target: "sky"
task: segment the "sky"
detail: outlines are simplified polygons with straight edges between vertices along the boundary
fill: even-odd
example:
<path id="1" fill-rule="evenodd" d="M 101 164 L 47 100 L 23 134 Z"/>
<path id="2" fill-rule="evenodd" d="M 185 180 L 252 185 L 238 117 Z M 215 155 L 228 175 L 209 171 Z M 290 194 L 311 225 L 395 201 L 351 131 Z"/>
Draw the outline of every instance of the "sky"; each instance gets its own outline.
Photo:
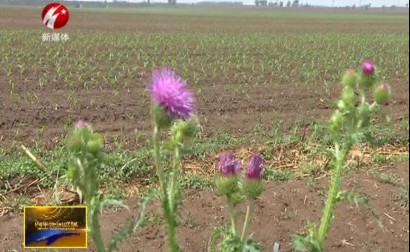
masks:
<path id="1" fill-rule="evenodd" d="M 308 3 L 312 5 L 331 6 L 334 1 L 334 6 L 351 6 L 355 3 L 357 6 L 366 4 L 371 3 L 372 7 L 382 7 L 383 5 L 388 6 L 396 5 L 397 6 L 405 6 L 410 0 L 299 0 L 300 3 Z M 230 2 L 241 1 L 245 4 L 254 4 L 254 0 L 203 0 L 204 1 L 225 1 Z M 176 0 L 177 2 L 184 3 L 195 3 L 202 0 Z M 151 0 L 151 2 L 168 2 L 165 0 Z M 142 1 L 136 0 L 128 0 L 131 2 L 140 2 Z M 268 0 L 268 2 L 276 2 L 276 0 Z M 281 0 L 285 2 L 285 0 Z"/>
<path id="2" fill-rule="evenodd" d="M 393 5 L 400 6 L 404 6 L 409 3 L 409 0 L 299 0 L 299 2 L 303 4 L 307 3 L 311 5 L 330 6 L 334 5 L 336 7 L 340 7 L 351 6 L 356 3 L 356 6 L 363 5 L 371 3 L 371 7 L 378 7 L 387 6 L 389 7 Z M 238 2 L 242 2 L 245 4 L 254 4 L 255 0 L 177 0 L 177 2 L 182 3 L 196 3 L 200 1 L 215 1 Z M 151 3 L 166 3 L 168 0 L 151 0 Z M 268 0 L 268 2 L 273 2 L 280 1 L 287 2 L 287 0 Z M 144 0 L 124 0 L 131 2 L 141 2 Z M 83 1 L 103 1 L 101 0 L 80 0 Z M 113 1 L 109 0 L 107 1 Z"/>
<path id="3" fill-rule="evenodd" d="M 404 5 L 410 1 L 408 0 L 334 0 L 334 6 L 350 6 L 354 4 L 358 5 L 371 3 L 372 6 L 376 7 L 380 7 L 384 5 L 387 6 L 395 5 L 400 6 L 406 6 Z M 332 4 L 333 0 L 298 0 L 304 3 L 308 3 L 312 5 L 314 5 L 332 6 Z"/>
<path id="4" fill-rule="evenodd" d="M 376 7 L 380 7 L 384 5 L 387 6 L 395 5 L 400 6 L 404 6 L 407 2 L 408 4 L 409 0 L 298 0 L 304 3 L 306 2 L 313 5 L 317 5 L 332 6 L 332 2 L 334 1 L 334 5 L 337 6 L 350 6 L 354 4 L 358 5 L 371 3 L 372 6 Z"/>

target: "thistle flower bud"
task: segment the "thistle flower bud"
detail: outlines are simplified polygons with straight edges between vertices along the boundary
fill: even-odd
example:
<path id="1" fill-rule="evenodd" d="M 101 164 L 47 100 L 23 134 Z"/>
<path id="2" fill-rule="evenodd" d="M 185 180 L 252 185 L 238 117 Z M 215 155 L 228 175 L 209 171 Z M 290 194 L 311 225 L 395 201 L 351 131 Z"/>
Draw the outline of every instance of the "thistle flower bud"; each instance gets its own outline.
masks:
<path id="1" fill-rule="evenodd" d="M 220 175 L 216 180 L 216 184 L 217 190 L 220 194 L 225 195 L 231 194 L 236 192 L 237 188 L 238 180 L 238 176 L 237 176 L 240 172 L 240 164 L 239 160 L 236 160 L 235 155 L 231 152 L 225 152 L 220 155 L 219 167 Z"/>
<path id="2" fill-rule="evenodd" d="M 391 87 L 387 84 L 385 83 L 375 88 L 374 93 L 375 99 L 378 104 L 382 104 L 388 101 L 391 97 Z"/>
<path id="3" fill-rule="evenodd" d="M 79 120 L 75 122 L 75 127 L 78 128 L 83 127 L 87 125 L 88 125 L 85 120 L 79 119 Z"/>
<path id="4" fill-rule="evenodd" d="M 240 164 L 239 160 L 236 160 L 235 155 L 231 152 L 225 152 L 220 155 L 219 168 L 220 174 L 223 176 L 228 176 L 232 175 L 237 176 L 240 172 Z"/>
<path id="5" fill-rule="evenodd" d="M 351 70 L 347 70 L 342 79 L 342 82 L 343 86 L 348 87 L 354 87 L 354 84 L 355 86 L 357 80 L 357 76 L 354 70 L 350 69 Z"/>
<path id="6" fill-rule="evenodd" d="M 80 142 L 80 138 L 76 136 L 73 136 L 69 138 L 67 144 L 68 149 L 73 152 L 78 152 L 81 148 Z"/>
<path id="7" fill-rule="evenodd" d="M 258 197 L 262 193 L 264 188 L 261 180 L 261 176 L 263 167 L 263 161 L 261 155 L 256 153 L 253 153 L 250 160 L 248 167 L 245 174 L 245 180 L 242 186 L 242 189 L 245 196 L 251 199 L 254 199 Z"/>
<path id="8" fill-rule="evenodd" d="M 80 137 L 86 133 L 87 135 L 87 127 L 90 127 L 85 120 L 79 119 L 74 124 L 74 131 L 72 135 L 68 140 L 68 144 L 67 145 L 69 150 L 75 152 L 77 152 L 81 150 L 83 142 L 84 142 L 82 137 Z M 81 131 L 85 133 L 81 134 L 80 133 Z"/>
<path id="9" fill-rule="evenodd" d="M 102 147 L 102 142 L 100 137 L 97 137 L 99 136 L 94 134 L 92 135 L 91 135 L 89 140 L 86 145 L 87 149 L 87 151 L 94 155 L 96 155 L 101 151 Z"/>
<path id="10" fill-rule="evenodd" d="M 237 192 L 238 188 L 238 177 L 234 176 L 230 176 L 228 177 L 217 177 L 215 181 L 217 192 L 218 194 L 223 195 L 231 195 Z"/>
<path id="11" fill-rule="evenodd" d="M 182 120 L 177 120 L 175 124 L 172 126 L 171 131 L 172 138 L 175 144 L 182 144 L 184 140 L 194 137 L 195 135 L 199 130 L 199 123 L 197 118 L 191 118 L 186 121 Z"/>
<path id="12" fill-rule="evenodd" d="M 362 68 L 362 72 L 366 75 L 373 75 L 375 71 L 374 63 L 372 61 L 368 60 L 364 62 L 363 61 Z"/>
<path id="13" fill-rule="evenodd" d="M 261 174 L 263 167 L 263 161 L 261 155 L 257 154 L 258 153 L 253 153 L 250 160 L 248 167 L 245 174 L 245 178 L 249 180 L 260 179 L 261 179 Z"/>
<path id="14" fill-rule="evenodd" d="M 365 61 L 362 65 L 362 72 L 360 76 L 359 83 L 359 87 L 364 91 L 366 91 L 376 83 L 377 79 L 375 67 L 373 62 L 371 61 Z"/>
<path id="15" fill-rule="evenodd" d="M 99 152 L 101 151 L 102 147 L 102 140 L 98 134 L 94 133 L 90 125 L 83 120 L 79 120 L 74 124 L 75 128 L 72 134 L 68 139 L 68 149 L 72 152 L 77 153 L 81 151 L 83 152 L 87 152 L 95 157 L 99 156 Z"/>
<path id="16" fill-rule="evenodd" d="M 160 105 L 156 104 L 155 103 L 152 107 L 151 114 L 153 118 L 155 123 L 159 129 L 169 128 L 172 122 L 172 119 L 168 114 Z"/>
<path id="17" fill-rule="evenodd" d="M 243 195 L 250 199 L 255 199 L 261 195 L 264 189 L 264 186 L 261 180 L 246 180 L 243 184 L 242 182 L 242 187 Z"/>

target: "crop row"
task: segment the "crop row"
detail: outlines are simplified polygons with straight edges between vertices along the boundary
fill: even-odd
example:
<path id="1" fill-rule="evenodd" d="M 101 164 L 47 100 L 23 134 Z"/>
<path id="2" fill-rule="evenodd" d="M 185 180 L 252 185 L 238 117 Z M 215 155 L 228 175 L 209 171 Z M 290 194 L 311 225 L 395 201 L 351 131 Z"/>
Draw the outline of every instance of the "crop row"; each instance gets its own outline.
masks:
<path id="1" fill-rule="evenodd" d="M 111 34 L 94 32 L 88 33 L 70 32 L 68 42 L 42 42 L 41 33 L 22 31 L 4 31 L 0 36 L 0 66 L 0 76 L 5 76 L 8 82 L 9 92 L 13 93 L 17 86 L 36 88 L 65 86 L 75 88 L 84 88 L 97 87 L 102 89 L 109 88 L 127 87 L 149 77 L 148 73 L 157 67 L 166 66 L 179 69 L 181 75 L 193 85 L 268 85 L 272 83 L 288 83 L 293 82 L 310 84 L 328 82 L 334 82 L 339 79 L 338 70 L 356 65 L 366 59 L 371 58 L 378 62 L 383 74 L 382 79 L 399 79 L 408 81 L 409 71 L 408 63 L 409 57 L 408 34 L 346 34 L 342 33 L 284 34 L 249 33 L 241 34 L 197 33 L 149 33 L 133 33 Z"/>

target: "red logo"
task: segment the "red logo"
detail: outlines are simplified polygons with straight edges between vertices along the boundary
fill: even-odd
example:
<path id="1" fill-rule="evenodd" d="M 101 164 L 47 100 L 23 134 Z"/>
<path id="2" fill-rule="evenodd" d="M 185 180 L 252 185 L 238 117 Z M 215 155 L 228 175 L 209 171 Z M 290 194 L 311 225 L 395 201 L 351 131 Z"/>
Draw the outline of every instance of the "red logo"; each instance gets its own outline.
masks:
<path id="1" fill-rule="evenodd" d="M 51 3 L 46 6 L 45 7 L 42 12 L 42 20 L 45 25 L 49 28 L 54 29 L 58 29 L 64 27 L 67 23 L 69 19 L 69 13 L 67 8 L 63 5 L 59 3 Z"/>

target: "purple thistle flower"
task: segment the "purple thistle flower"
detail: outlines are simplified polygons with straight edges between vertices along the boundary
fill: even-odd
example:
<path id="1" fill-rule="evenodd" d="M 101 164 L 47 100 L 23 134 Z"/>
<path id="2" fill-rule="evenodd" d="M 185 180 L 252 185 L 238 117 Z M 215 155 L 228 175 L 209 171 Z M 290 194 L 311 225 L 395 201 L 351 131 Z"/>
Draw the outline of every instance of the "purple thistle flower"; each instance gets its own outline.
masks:
<path id="1" fill-rule="evenodd" d="M 367 75 L 371 75 L 373 74 L 375 69 L 374 64 L 372 61 L 368 60 L 366 61 L 362 64 L 362 72 Z"/>
<path id="2" fill-rule="evenodd" d="M 190 117 L 194 112 L 195 108 L 195 98 L 193 94 L 189 91 L 186 83 L 183 79 L 174 73 L 171 69 L 166 68 L 154 71 L 152 75 L 152 81 L 149 87 L 149 91 L 151 95 L 152 100 L 163 108 L 171 118 L 178 119 L 186 119 Z"/>
<path id="3" fill-rule="evenodd" d="M 74 126 L 77 128 L 86 126 L 87 124 L 85 120 L 81 119 L 77 120 L 79 121 L 76 121 Z"/>
<path id="4" fill-rule="evenodd" d="M 386 92 L 390 90 L 390 88 L 389 84 L 385 83 L 384 83 L 380 85 L 380 90 L 385 91 Z"/>
<path id="5" fill-rule="evenodd" d="M 233 175 L 237 176 L 240 172 L 240 163 L 239 161 L 235 159 L 235 155 L 233 153 L 229 152 L 225 152 L 220 155 L 219 168 L 221 175 L 226 176 Z"/>
<path id="6" fill-rule="evenodd" d="M 263 167 L 263 161 L 261 155 L 257 153 L 253 153 L 250 160 L 248 167 L 248 168 L 246 171 L 245 177 L 250 180 L 259 179 L 261 178 L 261 174 Z"/>

